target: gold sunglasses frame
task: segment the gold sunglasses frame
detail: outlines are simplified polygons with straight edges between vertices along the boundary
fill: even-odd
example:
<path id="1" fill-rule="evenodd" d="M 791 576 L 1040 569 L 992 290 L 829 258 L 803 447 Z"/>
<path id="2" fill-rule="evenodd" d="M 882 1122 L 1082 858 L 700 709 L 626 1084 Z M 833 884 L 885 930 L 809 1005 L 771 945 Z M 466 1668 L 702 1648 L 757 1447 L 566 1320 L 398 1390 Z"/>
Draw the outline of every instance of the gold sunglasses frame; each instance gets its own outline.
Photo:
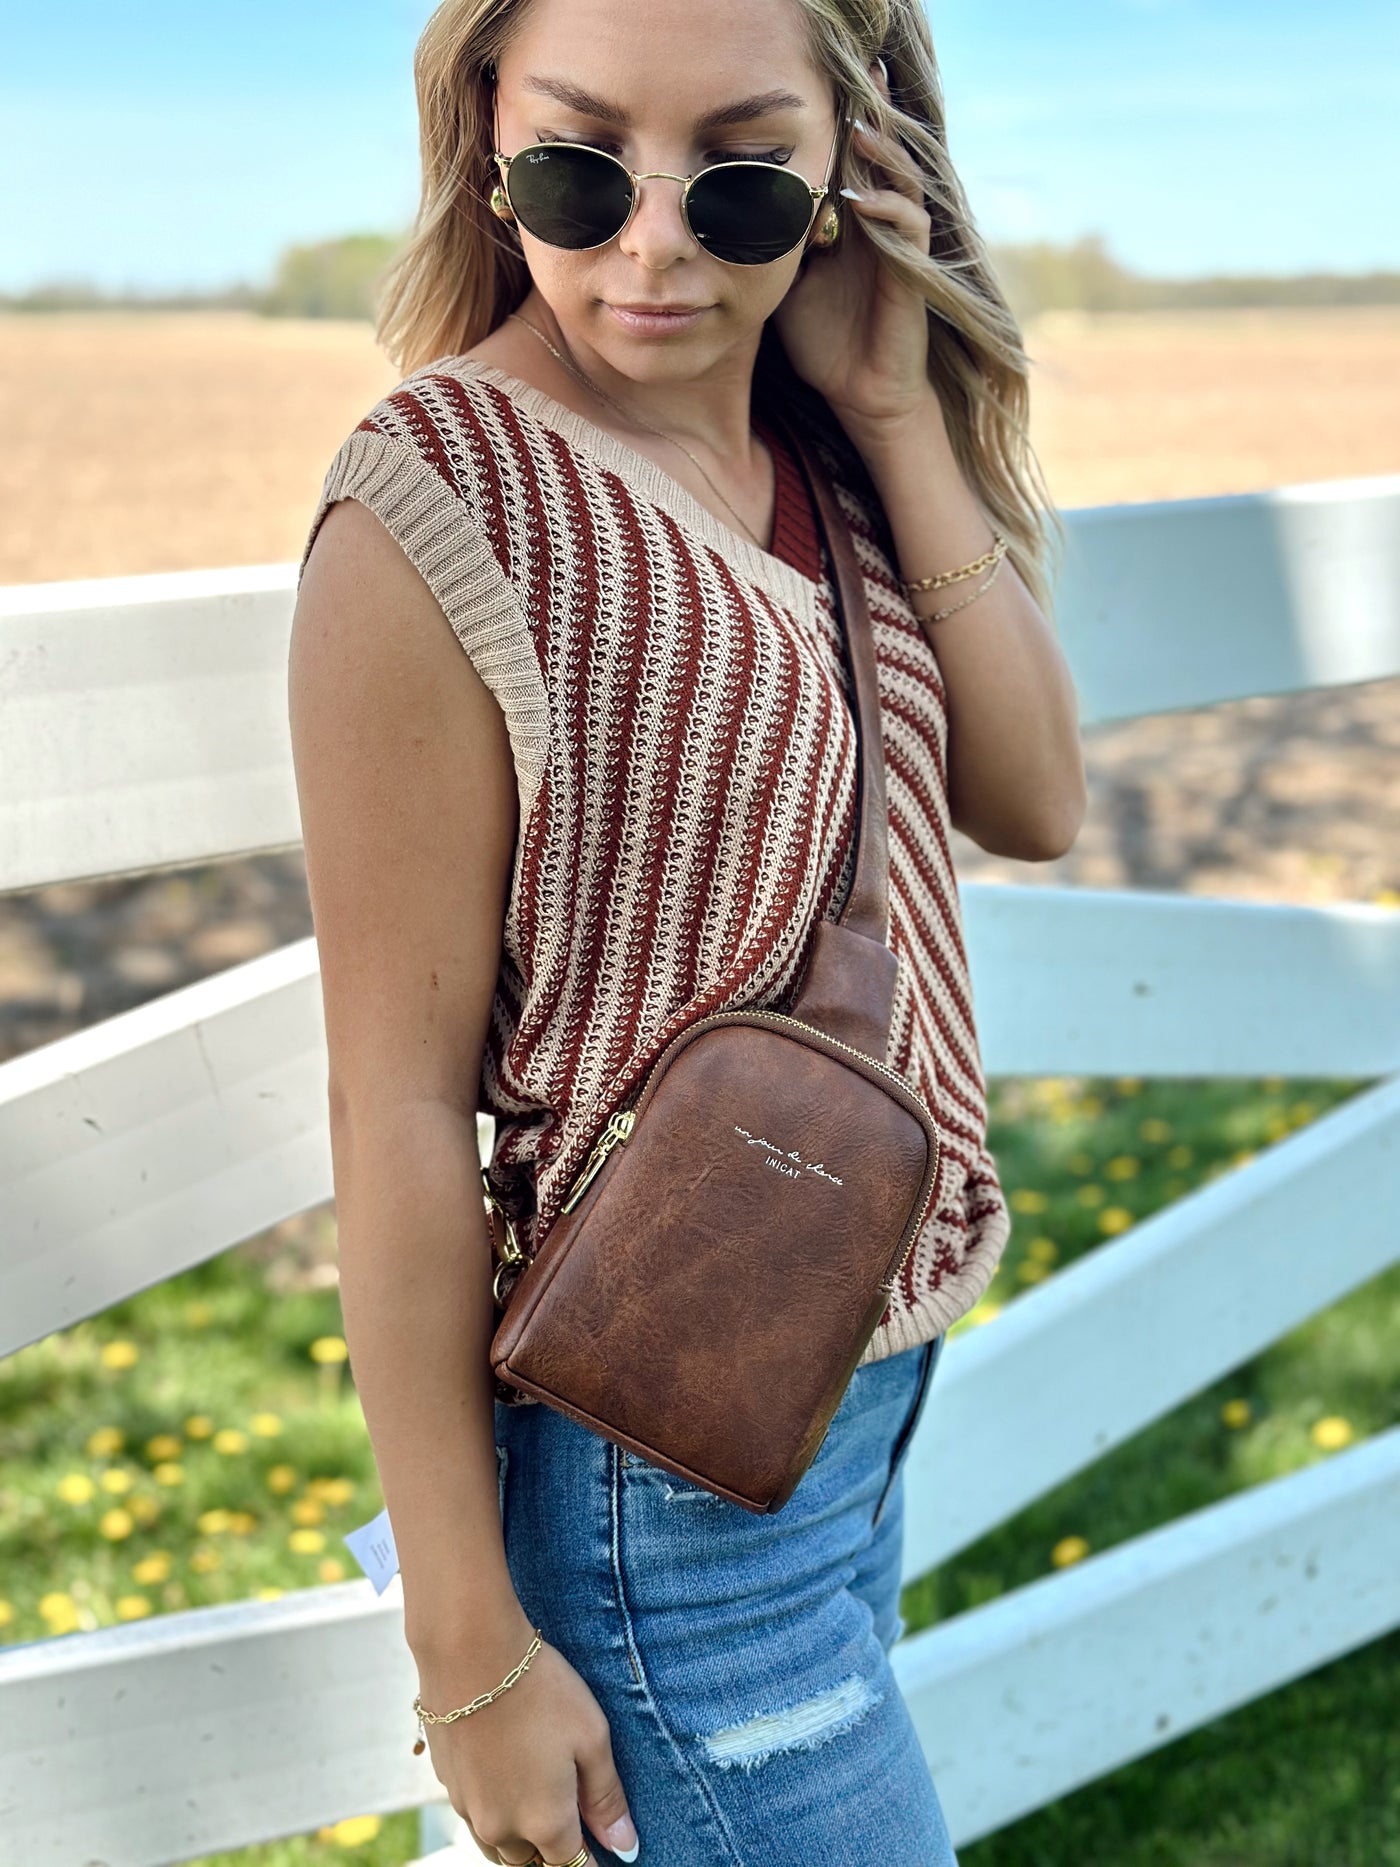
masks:
<path id="1" fill-rule="evenodd" d="M 625 221 L 605 239 L 583 247 L 557 246 L 556 250 L 582 252 L 598 250 L 623 235 L 638 211 L 641 179 L 671 179 L 681 183 L 680 212 L 686 231 L 702 252 L 722 263 L 747 269 L 786 258 L 808 239 L 822 201 L 829 195 L 843 123 L 839 115 L 821 186 L 817 188 L 791 168 L 749 158 L 711 164 L 687 177 L 663 171 L 634 172 L 608 152 L 585 143 L 565 142 L 538 142 L 526 145 L 509 157 L 494 148 L 492 153 L 506 202 L 519 221 L 519 215 L 510 196 L 509 169 L 514 162 L 538 149 L 554 150 L 561 147 L 582 148 L 619 168 L 629 180 L 632 201 Z M 690 190 L 698 180 L 723 168 L 759 169 L 790 175 L 807 189 L 810 199 L 808 220 L 800 235 L 787 249 L 766 261 L 730 261 L 711 251 L 692 227 L 687 207 Z"/>

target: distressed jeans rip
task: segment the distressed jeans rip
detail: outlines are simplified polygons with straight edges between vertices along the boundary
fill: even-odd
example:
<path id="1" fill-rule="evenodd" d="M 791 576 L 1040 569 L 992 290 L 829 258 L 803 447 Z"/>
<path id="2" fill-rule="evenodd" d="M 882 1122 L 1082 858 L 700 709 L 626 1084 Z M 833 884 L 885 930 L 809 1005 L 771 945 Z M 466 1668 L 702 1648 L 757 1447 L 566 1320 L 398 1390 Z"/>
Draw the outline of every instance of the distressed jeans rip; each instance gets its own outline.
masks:
<path id="1" fill-rule="evenodd" d="M 744 1722 L 720 1730 L 703 1739 L 707 1755 L 718 1767 L 751 1770 L 774 1756 L 790 1750 L 811 1750 L 850 1729 L 882 1701 L 883 1694 L 861 1675 L 853 1675 L 822 1693 L 779 1711 L 762 1713 Z"/>
<path id="2" fill-rule="evenodd" d="M 724 1501 L 715 1493 L 699 1487 L 677 1487 L 667 1483 L 665 1489 L 667 1502 L 705 1502 L 716 1504 Z"/>

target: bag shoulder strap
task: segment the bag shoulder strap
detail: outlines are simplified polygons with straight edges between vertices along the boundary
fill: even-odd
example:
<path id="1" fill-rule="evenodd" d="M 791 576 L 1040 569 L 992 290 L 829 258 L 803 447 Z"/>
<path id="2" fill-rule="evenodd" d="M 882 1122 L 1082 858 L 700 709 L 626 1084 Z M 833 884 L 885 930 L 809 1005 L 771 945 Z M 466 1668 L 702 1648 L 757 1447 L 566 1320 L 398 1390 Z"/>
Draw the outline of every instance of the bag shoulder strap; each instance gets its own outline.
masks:
<path id="1" fill-rule="evenodd" d="M 859 753 L 859 795 L 856 863 L 847 900 L 838 919 L 841 925 L 883 945 L 889 945 L 888 819 L 876 652 L 862 572 L 849 527 L 824 464 L 794 421 L 783 415 L 781 429 L 803 471 L 832 564 L 848 664 L 856 700 L 856 718 Z"/>

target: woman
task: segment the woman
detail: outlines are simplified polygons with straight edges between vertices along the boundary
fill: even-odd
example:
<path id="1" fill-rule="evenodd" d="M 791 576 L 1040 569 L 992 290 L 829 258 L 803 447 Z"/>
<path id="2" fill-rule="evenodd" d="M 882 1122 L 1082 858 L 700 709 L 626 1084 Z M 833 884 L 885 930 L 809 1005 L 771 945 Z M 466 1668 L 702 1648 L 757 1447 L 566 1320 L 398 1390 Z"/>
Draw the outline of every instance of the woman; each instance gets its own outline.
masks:
<path id="1" fill-rule="evenodd" d="M 903 1460 L 947 1329 L 986 1289 L 1010 1228 L 992 1157 L 947 831 L 950 822 L 996 853 L 1047 860 L 1071 845 L 1085 806 L 1073 689 L 1048 620 L 1022 349 L 946 153 L 937 68 L 915 0 L 450 0 L 425 29 L 416 58 L 425 177 L 420 216 L 381 306 L 380 335 L 407 376 L 348 437 L 329 471 L 302 565 L 291 653 L 291 722 L 325 1006 L 345 1328 L 397 1545 L 434 1769 L 490 1860 L 712 1867 L 820 1860 L 922 1867 L 955 1860 L 937 1795 L 887 1656 L 898 1633 Z M 497 1117 L 489 1182 L 529 1253 L 548 1229 L 600 1128 L 677 1030 L 718 1007 L 788 1003 L 819 919 L 839 915 L 850 879 L 858 769 L 841 627 L 819 534 L 779 409 L 828 465 L 857 544 L 875 630 L 890 811 L 890 942 L 899 964 L 888 1059 L 940 1116 L 943 1162 L 925 1228 L 813 1462 L 781 1511 L 760 1516 L 667 1474 L 490 1375 L 496 1304 L 474 1131 L 478 1106 Z"/>

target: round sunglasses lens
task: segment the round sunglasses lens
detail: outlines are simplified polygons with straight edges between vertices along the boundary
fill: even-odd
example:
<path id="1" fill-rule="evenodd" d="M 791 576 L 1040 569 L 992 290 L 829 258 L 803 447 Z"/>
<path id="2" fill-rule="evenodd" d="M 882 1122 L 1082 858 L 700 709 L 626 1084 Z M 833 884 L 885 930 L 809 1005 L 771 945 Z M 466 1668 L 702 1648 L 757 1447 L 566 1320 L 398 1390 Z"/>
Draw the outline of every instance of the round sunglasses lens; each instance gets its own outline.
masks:
<path id="1" fill-rule="evenodd" d="M 807 185 L 799 176 L 766 163 L 720 165 L 702 173 L 692 186 L 687 201 L 687 213 L 694 236 L 706 252 L 727 263 L 751 265 L 769 263 L 789 253 L 803 238 L 812 220 L 813 198 Z"/>
<path id="2" fill-rule="evenodd" d="M 512 159 L 509 171 L 509 202 L 519 222 L 531 234 L 550 245 L 582 250 L 602 244 L 619 232 L 627 220 L 631 205 L 631 185 L 624 168 L 600 152 L 563 143 L 527 147 Z"/>

